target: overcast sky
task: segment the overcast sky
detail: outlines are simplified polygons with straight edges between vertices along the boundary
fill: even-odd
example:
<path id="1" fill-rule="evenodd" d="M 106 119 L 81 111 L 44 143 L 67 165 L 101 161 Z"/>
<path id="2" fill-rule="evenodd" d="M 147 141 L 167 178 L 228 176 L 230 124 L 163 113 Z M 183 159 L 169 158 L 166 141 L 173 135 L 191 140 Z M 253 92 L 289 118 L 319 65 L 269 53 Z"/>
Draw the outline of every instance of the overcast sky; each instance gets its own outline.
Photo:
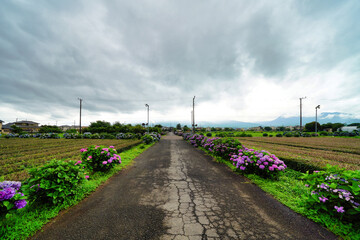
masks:
<path id="1" fill-rule="evenodd" d="M 138 1 L 76 1 L 70 0 L 52 1 L 2 0 L 0 8 L 0 120 L 7 122 L 26 119 L 45 124 L 78 124 L 79 120 L 79 97 L 83 98 L 83 126 L 99 119 L 114 122 L 136 123 L 146 121 L 146 103 L 150 105 L 150 122 L 173 121 L 191 121 L 192 98 L 196 95 L 196 121 L 217 121 L 232 120 L 253 122 L 271 120 L 280 116 L 299 116 L 299 97 L 308 96 L 303 102 L 303 112 L 305 116 L 313 116 L 317 105 L 321 105 L 320 112 L 341 112 L 360 117 L 360 1 L 282 1 L 230 1 L 164 1 L 160 0 Z"/>

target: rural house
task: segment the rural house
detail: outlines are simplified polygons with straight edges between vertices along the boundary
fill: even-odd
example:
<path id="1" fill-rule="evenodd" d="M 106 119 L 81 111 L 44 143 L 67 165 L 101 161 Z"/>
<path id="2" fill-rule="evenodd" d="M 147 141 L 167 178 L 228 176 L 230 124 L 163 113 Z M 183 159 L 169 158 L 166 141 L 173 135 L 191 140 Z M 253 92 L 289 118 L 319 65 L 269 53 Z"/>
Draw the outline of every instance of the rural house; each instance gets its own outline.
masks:
<path id="1" fill-rule="evenodd" d="M 31 133 L 36 132 L 38 132 L 40 128 L 38 123 L 32 121 L 22 120 L 24 121 L 19 121 L 6 124 L 3 127 L 3 132 L 10 133 L 11 131 L 11 126 L 14 125 L 22 129 L 23 131 Z"/>
<path id="2" fill-rule="evenodd" d="M 2 133 L 3 132 L 2 127 L 2 123 L 5 121 L 0 120 L 0 133 Z"/>

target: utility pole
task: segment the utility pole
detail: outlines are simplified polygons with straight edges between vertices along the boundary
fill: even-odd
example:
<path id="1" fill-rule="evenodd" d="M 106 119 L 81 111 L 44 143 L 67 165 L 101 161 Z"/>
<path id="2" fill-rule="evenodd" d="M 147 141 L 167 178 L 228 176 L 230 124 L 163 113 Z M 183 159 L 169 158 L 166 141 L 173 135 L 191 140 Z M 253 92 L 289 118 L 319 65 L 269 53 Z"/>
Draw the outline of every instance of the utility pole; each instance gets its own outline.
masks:
<path id="1" fill-rule="evenodd" d="M 80 128 L 79 133 L 81 134 L 82 133 L 81 124 L 81 117 L 82 103 L 83 99 L 82 98 L 78 98 L 80 102 L 80 122 L 79 126 Z"/>
<path id="2" fill-rule="evenodd" d="M 193 125 L 192 123 L 193 127 L 193 135 L 195 132 L 195 112 L 194 108 L 195 104 L 195 97 L 194 95 L 193 102 L 193 112 L 192 110 L 193 118 Z"/>
<path id="3" fill-rule="evenodd" d="M 300 100 L 300 132 L 302 132 L 302 99 L 306 99 L 306 95 L 305 97 L 301 97 Z"/>
<path id="4" fill-rule="evenodd" d="M 315 128 L 315 133 L 317 133 L 317 109 L 320 109 L 320 105 L 316 106 L 315 110 L 316 108 L 316 115 Z"/>
<path id="5" fill-rule="evenodd" d="M 148 135 L 149 133 L 149 105 L 147 104 L 144 105 L 147 107 L 147 121 Z"/>

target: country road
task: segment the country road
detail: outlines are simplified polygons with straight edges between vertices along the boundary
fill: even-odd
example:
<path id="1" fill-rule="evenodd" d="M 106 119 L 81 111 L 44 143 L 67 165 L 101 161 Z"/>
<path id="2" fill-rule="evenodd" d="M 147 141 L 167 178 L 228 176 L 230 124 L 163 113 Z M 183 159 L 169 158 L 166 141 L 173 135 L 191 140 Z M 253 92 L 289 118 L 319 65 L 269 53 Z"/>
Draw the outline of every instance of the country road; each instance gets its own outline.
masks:
<path id="1" fill-rule="evenodd" d="M 162 140 L 135 159 L 135 163 L 129 168 L 121 172 L 112 178 L 103 186 L 81 203 L 58 216 L 44 227 L 43 231 L 35 235 L 32 239 L 182 239 L 337 239 L 337 237 L 322 227 L 288 209 L 242 176 L 234 174 L 229 168 L 213 161 L 201 151 L 194 148 L 179 137 L 171 134 L 162 138 Z"/>

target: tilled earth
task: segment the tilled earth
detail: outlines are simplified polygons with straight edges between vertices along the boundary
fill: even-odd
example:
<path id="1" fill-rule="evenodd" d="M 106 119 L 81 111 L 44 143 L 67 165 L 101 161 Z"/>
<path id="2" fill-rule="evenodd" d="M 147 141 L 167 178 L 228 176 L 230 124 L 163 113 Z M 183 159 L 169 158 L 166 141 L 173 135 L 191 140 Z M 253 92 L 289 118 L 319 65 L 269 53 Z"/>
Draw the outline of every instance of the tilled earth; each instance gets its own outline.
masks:
<path id="1" fill-rule="evenodd" d="M 213 161 L 201 151 L 194 148 L 179 137 L 172 135 L 165 137 L 157 144 L 136 158 L 133 166 L 112 178 L 102 187 L 83 202 L 57 217 L 33 238 L 38 239 L 337 239 L 337 237 L 320 226 L 288 209 L 270 196 L 241 176 L 233 174 L 230 169 Z"/>

